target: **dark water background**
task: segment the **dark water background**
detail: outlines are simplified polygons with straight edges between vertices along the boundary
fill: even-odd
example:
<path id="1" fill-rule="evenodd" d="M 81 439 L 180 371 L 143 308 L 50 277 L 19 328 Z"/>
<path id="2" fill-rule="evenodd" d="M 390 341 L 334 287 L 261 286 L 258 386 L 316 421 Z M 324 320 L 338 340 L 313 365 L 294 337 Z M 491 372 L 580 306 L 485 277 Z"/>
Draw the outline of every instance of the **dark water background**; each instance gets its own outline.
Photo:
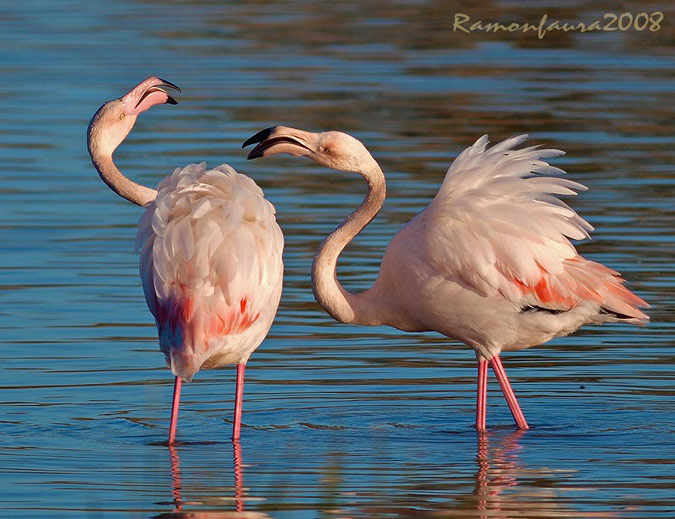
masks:
<path id="1" fill-rule="evenodd" d="M 451 2 L 431 1 L 273 2 L 44 0 L 0 3 L 0 359 L 0 516 L 21 518 L 178 517 L 370 518 L 516 517 L 674 517 L 675 506 L 674 223 L 674 12 L 667 2 Z M 380 215 L 347 251 L 338 271 L 346 286 L 358 290 L 372 283 L 389 237 L 432 199 L 452 158 L 485 132 L 495 141 L 527 131 L 535 142 L 567 151 L 557 164 L 591 189 L 571 202 L 596 228 L 593 241 L 581 245 L 584 254 L 623 272 L 634 290 L 652 304 L 652 323 L 644 329 L 615 325 L 592 327 L 538 348 L 503 356 L 532 430 L 517 434 L 494 380 L 490 381 L 489 433 L 479 441 L 473 428 L 475 357 L 470 350 L 438 336 L 335 324 L 313 301 L 309 283 L 310 260 L 320 240 L 359 202 L 365 191 L 361 179 L 288 158 L 247 163 L 239 144 L 254 132 L 276 123 L 314 130 L 343 129 L 364 140 L 387 174 L 389 197 Z M 204 372 L 184 390 L 178 445 L 170 451 L 164 444 L 173 381 L 157 348 L 155 331 L 142 296 L 132 242 L 140 211 L 110 193 L 91 168 L 85 146 L 86 123 L 101 102 L 118 96 L 150 74 L 178 83 L 184 92 L 177 107 L 159 107 L 143 115 L 116 159 L 131 177 L 153 186 L 176 166 L 203 160 L 215 165 L 225 162 L 255 178 L 275 205 L 287 241 L 285 290 L 275 325 L 249 364 L 241 445 L 229 442 L 234 369 Z M 475 19 L 537 23 L 543 14 L 569 22 L 590 21 L 621 12 L 665 12 L 660 30 L 577 33 L 470 35 L 452 31 L 452 13 L 465 12 Z"/>

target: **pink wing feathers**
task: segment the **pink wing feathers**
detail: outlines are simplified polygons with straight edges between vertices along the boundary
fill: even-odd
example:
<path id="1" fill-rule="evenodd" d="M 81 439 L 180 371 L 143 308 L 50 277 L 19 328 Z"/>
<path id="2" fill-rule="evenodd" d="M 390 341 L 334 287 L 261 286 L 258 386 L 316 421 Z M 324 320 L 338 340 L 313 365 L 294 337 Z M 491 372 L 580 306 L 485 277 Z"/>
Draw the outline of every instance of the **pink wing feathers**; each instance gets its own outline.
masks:
<path id="1" fill-rule="evenodd" d="M 578 191 L 586 189 L 583 185 L 558 177 L 565 172 L 542 160 L 565 154 L 559 150 L 530 147 L 517 150 L 512 149 L 526 140 L 527 135 L 511 138 L 488 149 L 486 135 L 460 154 L 451 166 L 437 195 L 427 210 L 431 223 L 427 244 L 435 268 L 485 296 L 500 294 L 521 308 L 532 306 L 556 310 L 569 310 L 584 301 L 595 302 L 606 311 L 638 324 L 645 324 L 649 318 L 637 307 L 649 305 L 623 286 L 623 280 L 617 272 L 578 255 L 570 239 L 579 240 L 588 237 L 593 228 L 565 203 L 558 199 L 557 195 L 576 195 Z"/>
<path id="2" fill-rule="evenodd" d="M 263 198 L 262 191 L 251 179 L 224 165 L 209 171 L 203 163 L 179 168 L 160 183 L 157 197 L 141 219 L 136 246 L 141 251 L 140 272 L 147 303 L 157 322 L 161 347 L 174 373 L 189 381 L 208 359 L 219 357 L 226 363 L 245 362 L 267 332 L 277 308 L 281 289 L 283 236 L 275 220 L 273 206 Z"/>

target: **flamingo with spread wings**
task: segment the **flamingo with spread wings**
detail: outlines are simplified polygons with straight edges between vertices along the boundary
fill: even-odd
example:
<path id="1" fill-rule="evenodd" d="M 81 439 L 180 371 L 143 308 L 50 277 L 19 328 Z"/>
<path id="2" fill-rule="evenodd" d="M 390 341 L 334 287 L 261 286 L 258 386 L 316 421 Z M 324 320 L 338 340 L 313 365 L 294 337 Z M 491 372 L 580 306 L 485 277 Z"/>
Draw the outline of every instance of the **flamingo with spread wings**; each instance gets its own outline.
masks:
<path id="1" fill-rule="evenodd" d="M 157 190 L 137 184 L 122 174 L 113 162 L 112 154 L 131 131 L 139 114 L 157 104 L 177 104 L 165 88 L 180 90 L 174 84 L 151 76 L 122 97 L 104 104 L 95 114 L 89 125 L 88 146 L 92 161 L 104 182 L 119 195 L 147 210 L 141 219 L 136 241 L 140 256 L 140 270 L 146 301 L 157 325 L 160 347 L 175 378 L 169 437 L 170 445 L 175 439 L 182 379 L 189 382 L 200 369 L 211 369 L 230 364 L 237 364 L 233 430 L 233 439 L 239 439 L 240 433 L 245 364 L 267 334 L 276 313 L 281 294 L 283 267 L 282 259 L 283 235 L 276 222 L 274 208 L 254 181 L 224 164 L 209 170 L 205 163 L 188 165 L 177 169 L 158 184 Z"/>
<path id="2" fill-rule="evenodd" d="M 339 256 L 349 242 L 374 218 L 385 200 L 385 177 L 380 167 L 360 141 L 342 132 L 316 133 L 280 126 L 260 131 L 243 144 L 257 144 L 247 156 L 251 159 L 283 153 L 307 157 L 329 168 L 361 174 L 369 189 L 363 203 L 321 244 L 312 267 L 313 290 L 318 303 L 338 322 L 367 325 L 387 325 L 406 331 L 435 331 L 471 346 L 478 358 L 476 429 L 486 430 L 487 366 L 491 365 L 519 429 L 529 428 L 500 360 L 501 352 L 528 348 L 571 333 L 588 323 L 621 322 L 643 325 L 650 319 L 638 308 L 649 306 L 626 288 L 619 273 L 579 255 L 569 239 L 585 239 L 593 228 L 558 197 L 586 189 L 581 184 L 555 176 L 565 173 L 543 160 L 564 154 L 558 150 L 531 147 L 516 149 L 527 136 L 513 137 L 489 148 L 486 135 L 458 156 L 451 166 L 433 202 L 394 236 L 384 255 L 376 282 L 370 289 L 358 294 L 349 292 L 337 281 L 336 266 Z"/>

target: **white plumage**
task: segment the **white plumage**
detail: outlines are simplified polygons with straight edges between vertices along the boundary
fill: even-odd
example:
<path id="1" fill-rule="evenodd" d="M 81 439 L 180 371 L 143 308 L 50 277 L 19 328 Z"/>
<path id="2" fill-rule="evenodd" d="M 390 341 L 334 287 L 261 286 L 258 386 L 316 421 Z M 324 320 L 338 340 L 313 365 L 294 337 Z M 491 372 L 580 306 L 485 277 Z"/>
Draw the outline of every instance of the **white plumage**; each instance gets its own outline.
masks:
<path id="1" fill-rule="evenodd" d="M 211 368 L 221 365 L 245 363 L 265 336 L 271 325 L 281 295 L 283 236 L 274 216 L 274 208 L 263 196 L 261 189 L 249 178 L 224 165 L 208 171 L 205 163 L 178 168 L 159 184 L 157 198 L 148 207 L 140 222 L 136 243 L 141 255 L 139 268 L 147 303 L 157 323 L 161 348 L 174 374 L 189 382 L 200 367 Z"/>
<path id="2" fill-rule="evenodd" d="M 395 291 L 402 296 L 394 299 L 397 308 L 388 312 L 397 316 L 404 314 L 414 329 L 436 330 L 467 343 L 488 360 L 504 350 L 520 349 L 543 343 L 556 336 L 565 335 L 590 322 L 620 321 L 645 325 L 649 318 L 636 307 L 645 303 L 623 286 L 623 281 L 615 271 L 579 256 L 569 239 L 584 239 L 593 228 L 555 195 L 573 195 L 586 187 L 567 179 L 540 175 L 565 174 L 562 170 L 549 165 L 543 159 L 562 155 L 561 151 L 534 147 L 513 150 L 526 136 L 514 137 L 488 149 L 485 135 L 460 155 L 451 166 L 437 195 L 429 206 L 394 236 L 386 252 L 378 281 L 373 289 L 382 293 Z M 412 292 L 424 295 L 417 298 L 409 297 Z"/>

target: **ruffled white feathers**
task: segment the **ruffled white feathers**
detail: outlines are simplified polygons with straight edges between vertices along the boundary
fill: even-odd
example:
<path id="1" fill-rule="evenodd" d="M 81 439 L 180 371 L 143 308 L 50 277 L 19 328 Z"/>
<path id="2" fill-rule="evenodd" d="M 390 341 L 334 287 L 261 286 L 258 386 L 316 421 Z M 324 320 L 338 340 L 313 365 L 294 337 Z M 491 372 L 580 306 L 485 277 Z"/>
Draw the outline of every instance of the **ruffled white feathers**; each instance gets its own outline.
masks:
<path id="1" fill-rule="evenodd" d="M 649 318 L 636 307 L 648 305 L 626 289 L 618 273 L 578 255 L 570 239 L 580 240 L 588 237 L 593 228 L 557 196 L 574 195 L 585 188 L 582 184 L 558 177 L 565 172 L 542 160 L 565 154 L 559 150 L 530 147 L 517 150 L 513 148 L 525 141 L 527 135 L 510 138 L 488 149 L 487 135 L 460 154 L 451 166 L 435 199 L 425 212 L 431 223 L 426 241 L 428 257 L 435 269 L 469 287 L 484 296 L 500 295 L 522 308 L 530 305 L 559 310 L 569 310 L 583 301 L 592 301 L 639 324 L 645 324 Z"/>
<path id="2" fill-rule="evenodd" d="M 263 198 L 262 190 L 249 178 L 224 165 L 208 171 L 205 163 L 178 168 L 159 184 L 157 198 L 148 207 L 140 222 L 136 245 L 141 254 L 139 267 L 147 303 L 156 320 L 159 332 L 160 346 L 175 374 L 189 381 L 201 367 L 209 368 L 224 364 L 245 362 L 266 335 L 276 311 L 281 293 L 283 235 L 275 220 L 273 205 Z"/>

